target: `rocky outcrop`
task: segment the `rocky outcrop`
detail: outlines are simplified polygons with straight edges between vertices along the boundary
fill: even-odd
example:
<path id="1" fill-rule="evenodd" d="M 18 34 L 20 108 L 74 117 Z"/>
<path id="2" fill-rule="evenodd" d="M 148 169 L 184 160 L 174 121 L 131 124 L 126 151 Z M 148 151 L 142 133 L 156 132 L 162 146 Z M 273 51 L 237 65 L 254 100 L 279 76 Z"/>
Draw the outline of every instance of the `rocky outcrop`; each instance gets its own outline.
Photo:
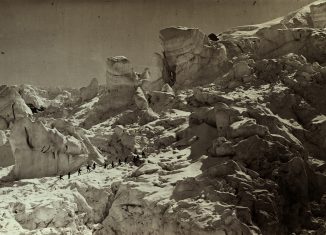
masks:
<path id="1" fill-rule="evenodd" d="M 222 66 L 227 59 L 227 54 L 224 45 L 218 43 L 216 44 L 211 44 L 206 35 L 202 33 L 199 29 L 179 27 L 178 28 L 170 27 L 172 28 L 167 28 L 160 31 L 160 37 L 163 49 L 163 80 L 170 85 L 174 85 L 178 87 L 187 86 L 197 84 L 203 84 L 213 80 L 222 71 Z"/>
<path id="2" fill-rule="evenodd" d="M 99 90 L 99 86 L 98 81 L 96 78 L 93 78 L 90 83 L 87 87 L 83 87 L 80 89 L 80 93 L 81 99 L 83 102 L 86 101 L 88 101 L 92 99 L 97 96 Z"/>
<path id="3" fill-rule="evenodd" d="M 72 136 L 65 136 L 55 129 L 50 129 L 46 127 L 40 122 L 34 122 L 27 118 L 18 120 L 13 127 L 10 137 L 10 143 L 15 160 L 14 175 L 18 178 L 31 178 L 57 175 L 75 171 L 87 160 L 87 150 L 83 143 L 74 137 Z"/>

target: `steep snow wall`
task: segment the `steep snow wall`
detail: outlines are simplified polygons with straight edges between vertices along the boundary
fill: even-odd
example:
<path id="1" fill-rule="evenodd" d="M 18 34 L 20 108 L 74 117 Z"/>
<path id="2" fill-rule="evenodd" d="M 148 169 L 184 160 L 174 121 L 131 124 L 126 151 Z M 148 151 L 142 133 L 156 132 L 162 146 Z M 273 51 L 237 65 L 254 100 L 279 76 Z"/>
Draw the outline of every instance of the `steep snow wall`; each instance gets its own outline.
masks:
<path id="1" fill-rule="evenodd" d="M 60 174 L 65 174 L 77 170 L 86 160 L 88 151 L 81 141 L 72 136 L 65 136 L 55 129 L 50 129 L 46 127 L 39 121 L 33 122 L 28 117 L 15 122 L 10 137 L 10 142 L 15 161 L 14 173 L 17 178 L 31 178 L 47 176 L 52 176 Z"/>
<path id="2" fill-rule="evenodd" d="M 325 28 L 326 26 L 326 2 L 321 2 L 320 0 L 320 3 L 312 4 L 310 7 L 311 12 L 311 16 L 313 23 L 314 27 L 321 28 Z"/>
<path id="3" fill-rule="evenodd" d="M 32 113 L 31 109 L 27 106 L 15 87 L 9 87 L 5 85 L 1 85 L 3 86 L 0 86 L 0 129 L 6 129 L 8 128 L 10 123 L 14 122 L 15 120 L 32 114 Z"/>
<path id="4" fill-rule="evenodd" d="M 160 31 L 160 37 L 162 45 L 164 51 L 163 56 L 163 79 L 170 85 L 175 85 L 180 87 L 204 83 L 215 78 L 223 70 L 222 67 L 227 59 L 227 53 L 224 45 L 215 43 L 208 40 L 207 36 L 198 29 L 194 28 L 176 27 L 170 27 Z"/>

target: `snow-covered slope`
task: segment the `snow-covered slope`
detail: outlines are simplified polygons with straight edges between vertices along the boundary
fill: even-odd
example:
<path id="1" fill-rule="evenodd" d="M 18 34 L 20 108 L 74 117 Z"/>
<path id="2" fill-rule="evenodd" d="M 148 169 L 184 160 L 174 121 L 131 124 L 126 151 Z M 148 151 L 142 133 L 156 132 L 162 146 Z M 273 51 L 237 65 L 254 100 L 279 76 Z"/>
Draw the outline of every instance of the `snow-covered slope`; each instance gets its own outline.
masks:
<path id="1" fill-rule="evenodd" d="M 109 58 L 107 62 L 107 84 L 100 87 L 94 79 L 89 86 L 79 89 L 48 89 L 29 86 L 3 87 L 0 91 L 0 130 L 0 160 L 15 158 L 15 166 L 2 165 L 0 172 L 0 234 L 135 234 L 222 234 L 264 234 L 268 235 L 307 234 L 326 234 L 326 61 L 325 0 L 319 1 L 281 18 L 257 25 L 243 26 L 228 30 L 219 35 L 206 35 L 198 29 L 180 27 L 164 29 L 159 33 L 164 53 L 157 57 L 162 68 L 162 77 L 151 84 L 149 69 L 140 74 L 134 71 L 128 59 L 121 56 Z M 70 162 L 58 168 L 53 167 L 52 154 Z M 31 179 L 16 179 L 19 172 L 27 173 Z M 86 159 L 76 164 L 71 160 L 85 155 Z M 15 102 L 19 103 L 16 113 L 12 106 Z M 44 145 L 51 146 L 44 152 Z M 80 167 L 81 175 L 75 171 Z"/>

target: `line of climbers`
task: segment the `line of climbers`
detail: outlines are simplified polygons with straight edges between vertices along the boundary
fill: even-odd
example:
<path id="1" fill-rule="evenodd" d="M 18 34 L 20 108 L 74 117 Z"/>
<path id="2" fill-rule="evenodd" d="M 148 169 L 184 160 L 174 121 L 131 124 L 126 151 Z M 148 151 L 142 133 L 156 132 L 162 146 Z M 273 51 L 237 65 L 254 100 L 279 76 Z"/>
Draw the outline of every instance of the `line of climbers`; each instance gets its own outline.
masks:
<path id="1" fill-rule="evenodd" d="M 142 161 L 139 155 L 137 154 L 133 154 L 133 158 L 132 161 L 135 166 L 139 166 L 142 162 Z M 92 169 L 95 170 L 96 168 L 96 164 L 95 161 L 92 165 L 88 164 L 86 166 L 86 170 L 88 173 L 92 171 Z M 108 163 L 105 159 L 104 165 L 103 163 L 103 167 L 105 170 L 108 166 Z M 78 172 L 78 176 L 82 174 L 81 173 L 82 171 L 80 167 L 77 172 Z M 128 162 L 128 158 L 127 156 L 124 160 L 124 163 L 127 164 Z M 63 180 L 63 176 L 61 173 L 59 176 L 59 180 Z M 111 162 L 111 167 L 114 168 L 115 166 L 114 161 Z M 142 158 L 145 158 L 146 156 L 143 150 L 142 152 Z M 118 165 L 122 165 L 122 162 L 120 158 L 118 161 Z M 67 178 L 70 179 L 71 175 L 70 171 L 69 173 L 68 171 Z"/>

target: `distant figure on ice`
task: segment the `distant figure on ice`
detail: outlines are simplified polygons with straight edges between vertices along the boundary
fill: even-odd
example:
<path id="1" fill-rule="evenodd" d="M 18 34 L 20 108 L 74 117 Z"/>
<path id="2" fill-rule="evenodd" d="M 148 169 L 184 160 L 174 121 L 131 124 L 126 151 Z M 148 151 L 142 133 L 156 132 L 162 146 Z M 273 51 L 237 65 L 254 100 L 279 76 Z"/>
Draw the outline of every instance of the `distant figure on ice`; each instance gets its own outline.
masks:
<path id="1" fill-rule="evenodd" d="M 105 160 L 104 164 L 103 168 L 104 167 L 105 170 L 107 167 L 107 162 Z"/>
<path id="2" fill-rule="evenodd" d="M 145 158 L 146 156 L 144 151 L 142 151 L 142 158 Z"/>
<path id="3" fill-rule="evenodd" d="M 88 164 L 86 168 L 87 168 L 87 172 L 90 172 L 91 171 L 90 167 L 92 167 Z"/>
<path id="4" fill-rule="evenodd" d="M 59 180 L 63 180 L 63 175 L 59 175 Z"/>
<path id="5" fill-rule="evenodd" d="M 113 160 L 111 164 L 112 168 L 114 168 L 114 164 Z"/>
<path id="6" fill-rule="evenodd" d="M 94 171 L 96 167 L 96 163 L 94 161 L 93 165 L 93 169 Z"/>
<path id="7" fill-rule="evenodd" d="M 125 157 L 124 162 L 127 163 L 128 159 L 128 157 Z"/>
<path id="8" fill-rule="evenodd" d="M 118 164 L 121 165 L 121 159 L 119 159 Z"/>
<path id="9" fill-rule="evenodd" d="M 78 175 L 81 175 L 81 169 L 79 167 L 78 171 Z"/>
<path id="10" fill-rule="evenodd" d="M 70 179 L 70 172 L 68 172 L 68 179 Z"/>

